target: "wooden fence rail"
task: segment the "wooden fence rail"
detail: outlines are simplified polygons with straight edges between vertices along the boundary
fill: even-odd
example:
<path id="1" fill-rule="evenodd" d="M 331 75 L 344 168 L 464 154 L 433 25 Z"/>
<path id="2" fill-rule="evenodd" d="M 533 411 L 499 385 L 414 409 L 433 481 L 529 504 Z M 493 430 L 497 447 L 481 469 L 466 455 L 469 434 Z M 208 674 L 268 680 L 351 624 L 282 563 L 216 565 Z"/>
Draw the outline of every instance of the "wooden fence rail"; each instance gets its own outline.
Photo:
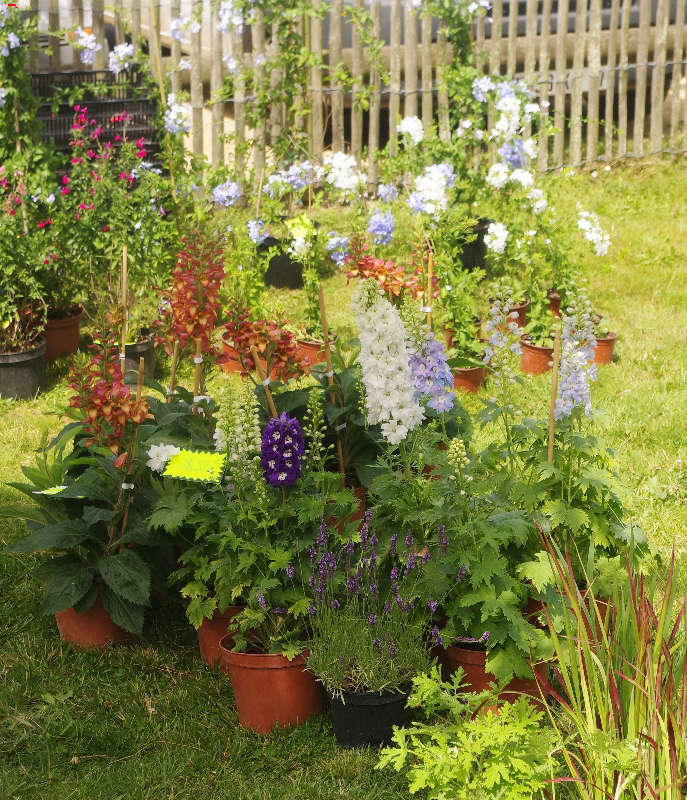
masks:
<path id="1" fill-rule="evenodd" d="M 176 94 L 187 90 L 190 124 L 189 149 L 219 164 L 236 156 L 240 163 L 253 165 L 259 173 L 270 156 L 270 145 L 288 125 L 303 132 L 310 154 L 317 159 L 325 149 L 348 150 L 360 159 L 390 141 L 394 153 L 400 116 L 420 116 L 427 130 L 434 124 L 443 140 L 451 136 L 449 98 L 441 74 L 452 58 L 452 48 L 440 24 L 410 0 L 312 0 L 312 12 L 292 24 L 313 58 L 302 71 L 302 88 L 290 105 L 277 96 L 257 123 L 251 111 L 258 95 L 278 90 L 283 77 L 278 23 L 257 11 L 243 30 L 218 30 L 221 3 L 211 0 L 25 0 L 20 6 L 39 16 L 39 52 L 31 52 L 29 68 L 43 72 L 84 68 L 65 31 L 80 26 L 94 33 L 101 45 L 91 69 L 107 69 L 109 50 L 125 41 L 133 41 L 141 53 L 147 49 L 153 74 L 166 71 Z M 488 16 L 475 19 L 476 65 L 487 74 L 523 78 L 546 109 L 543 116 L 556 126 L 547 148 L 540 149 L 537 164 L 540 171 L 653 154 L 683 152 L 687 146 L 686 0 L 611 0 L 610 10 L 601 0 L 527 0 L 524 4 L 495 0 Z M 351 24 L 352 17 L 363 18 L 367 9 L 367 35 L 382 44 L 372 59 L 361 27 Z M 181 17 L 190 20 L 180 39 L 172 36 L 172 21 Z M 220 97 L 220 90 L 228 73 L 234 74 L 232 98 Z M 367 163 L 369 184 L 377 182 L 377 163 L 370 157 Z"/>

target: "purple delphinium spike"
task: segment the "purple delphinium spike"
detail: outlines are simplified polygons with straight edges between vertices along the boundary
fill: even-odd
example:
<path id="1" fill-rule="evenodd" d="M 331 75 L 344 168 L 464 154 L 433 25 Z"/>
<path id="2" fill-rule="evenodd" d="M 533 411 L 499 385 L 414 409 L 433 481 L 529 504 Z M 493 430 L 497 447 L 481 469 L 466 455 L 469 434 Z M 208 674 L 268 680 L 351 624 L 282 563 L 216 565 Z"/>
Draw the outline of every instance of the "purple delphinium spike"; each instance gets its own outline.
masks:
<path id="1" fill-rule="evenodd" d="M 261 465 L 267 482 L 274 486 L 290 486 L 294 485 L 301 472 L 301 458 L 305 449 L 305 442 L 300 424 L 296 418 L 291 418 L 284 412 L 279 417 L 270 419 L 267 423 L 262 435 L 261 454 Z"/>

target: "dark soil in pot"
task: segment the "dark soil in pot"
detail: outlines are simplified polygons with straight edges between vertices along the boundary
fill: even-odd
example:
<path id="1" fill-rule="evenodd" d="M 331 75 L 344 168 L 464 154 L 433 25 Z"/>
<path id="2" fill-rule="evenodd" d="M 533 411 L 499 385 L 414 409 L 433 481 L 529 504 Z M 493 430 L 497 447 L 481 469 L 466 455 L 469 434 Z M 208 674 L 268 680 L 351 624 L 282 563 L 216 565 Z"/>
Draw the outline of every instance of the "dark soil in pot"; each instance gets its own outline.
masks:
<path id="1" fill-rule="evenodd" d="M 292 257 L 281 242 L 273 237 L 267 237 L 257 248 L 258 253 L 265 253 L 269 249 L 275 247 L 280 248 L 280 252 L 276 253 L 270 260 L 264 279 L 265 285 L 277 288 L 299 289 L 303 287 L 303 264 Z"/>

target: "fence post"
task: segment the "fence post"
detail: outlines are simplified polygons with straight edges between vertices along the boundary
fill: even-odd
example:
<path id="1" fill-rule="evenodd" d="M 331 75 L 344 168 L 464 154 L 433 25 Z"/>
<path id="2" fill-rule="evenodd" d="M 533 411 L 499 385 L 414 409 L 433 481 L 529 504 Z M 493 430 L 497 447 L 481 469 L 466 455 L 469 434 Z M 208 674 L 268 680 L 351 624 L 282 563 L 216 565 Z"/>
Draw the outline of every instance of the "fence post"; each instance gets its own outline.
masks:
<path id="1" fill-rule="evenodd" d="M 673 51 L 673 73 L 671 82 L 672 90 L 672 101 L 670 131 L 670 144 L 671 148 L 678 146 L 676 140 L 679 129 L 681 113 L 680 88 L 684 72 L 682 63 L 683 55 L 685 20 L 685 0 L 677 0 L 675 26 L 675 35 Z"/>
<path id="2" fill-rule="evenodd" d="M 360 159 L 362 151 L 363 125 L 363 111 L 359 95 L 363 88 L 363 66 L 364 58 L 361 33 L 355 17 L 353 21 L 352 40 L 352 71 L 353 77 L 351 119 L 351 150 L 356 159 Z M 353 7 L 358 11 L 362 11 L 364 7 L 364 0 L 353 0 Z"/>
<path id="3" fill-rule="evenodd" d="M 373 64 L 370 67 L 370 82 L 371 92 L 369 112 L 368 151 L 368 168 L 367 172 L 368 192 L 375 191 L 378 181 L 377 160 L 377 152 L 379 148 L 379 135 L 381 104 L 381 77 L 377 66 Z M 376 41 L 381 40 L 381 8 L 380 3 L 374 2 L 371 7 L 372 23 L 372 34 Z"/>
<path id="4" fill-rule="evenodd" d="M 572 166 L 577 167 L 581 162 L 582 100 L 583 86 L 582 86 L 585 55 L 586 35 L 586 20 L 588 4 L 587 0 L 577 0 L 576 4 L 575 25 L 575 40 L 573 62 L 573 79 L 570 122 L 570 161 Z"/>
<path id="5" fill-rule="evenodd" d="M 172 36 L 171 45 L 171 91 L 177 95 L 181 88 L 181 76 L 178 68 L 181 58 L 181 42 Z M 171 0 L 170 5 L 170 21 L 179 18 L 181 14 L 181 0 Z M 134 4 L 137 1 L 133 0 Z"/>
<path id="6" fill-rule="evenodd" d="M 331 0 L 329 52 L 329 70 L 331 94 L 332 132 L 332 148 L 335 153 L 344 150 L 344 107 L 343 88 L 336 74 L 337 70 L 342 62 L 342 32 L 343 0 Z"/>
<path id="7" fill-rule="evenodd" d="M 397 131 L 398 119 L 400 112 L 401 80 L 401 62 L 400 58 L 401 38 L 401 0 L 392 0 L 391 13 L 390 46 L 390 87 L 389 110 L 389 155 L 395 155 L 398 151 Z"/>
<path id="8" fill-rule="evenodd" d="M 311 47 L 314 59 L 314 63 L 310 71 L 310 75 L 312 106 L 311 110 L 312 128 L 312 136 L 310 144 L 311 152 L 315 158 L 319 158 L 322 152 L 324 133 L 323 104 L 322 77 L 322 20 L 320 16 L 322 5 L 322 0 L 313 0 L 313 15 L 311 19 Z"/>
<path id="9" fill-rule="evenodd" d="M 203 155 L 203 114 L 204 104 L 202 70 L 201 28 L 196 32 L 191 32 L 191 66 L 190 89 L 190 98 L 192 110 L 192 151 L 194 155 L 199 156 Z M 202 9 L 202 0 L 193 0 L 191 15 L 194 19 Z"/>
<path id="10" fill-rule="evenodd" d="M 636 54 L 636 78 L 634 116 L 633 147 L 633 154 L 638 157 L 643 154 L 644 146 L 645 111 L 647 80 L 647 68 L 649 49 L 649 31 L 652 0 L 640 0 L 639 39 Z"/>
<path id="11" fill-rule="evenodd" d="M 406 1 L 404 5 L 404 87 L 405 91 L 404 106 L 404 117 L 417 117 L 418 103 L 418 97 L 417 93 L 418 83 L 417 40 L 417 18 L 412 4 Z"/>
<path id="12" fill-rule="evenodd" d="M 265 23 L 263 11 L 256 7 L 253 11 L 251 27 L 251 33 L 253 54 L 253 83 L 254 103 L 261 111 L 255 124 L 253 135 L 253 166 L 257 181 L 263 176 L 265 164 L 266 126 L 265 107 L 261 106 L 260 96 L 264 90 L 265 82 Z"/>
<path id="13" fill-rule="evenodd" d="M 132 42 L 134 44 L 136 56 L 140 54 L 141 26 L 141 5 L 139 0 L 130 0 L 131 30 Z M 83 0 L 78 0 L 80 6 L 82 1 Z"/>
<path id="14" fill-rule="evenodd" d="M 589 71 L 589 88 L 587 112 L 587 137 L 586 158 L 587 162 L 597 161 L 598 155 L 599 105 L 599 95 L 601 62 L 600 57 L 601 35 L 601 0 L 591 0 L 590 13 L 589 53 L 588 57 Z"/>
<path id="15" fill-rule="evenodd" d="M 223 81 L 223 46 L 222 35 L 218 28 L 219 18 L 217 6 L 213 4 L 211 8 L 211 63 L 210 86 L 212 109 L 212 143 L 211 154 L 212 164 L 224 164 L 224 102 L 220 97 Z"/>
<path id="16" fill-rule="evenodd" d="M 618 117 L 619 139 L 618 146 L 619 154 L 622 158 L 627 155 L 628 109 L 627 97 L 628 77 L 628 43 L 631 0 L 622 0 L 622 12 L 621 25 L 618 100 Z"/>
<path id="17" fill-rule="evenodd" d="M 650 148 L 652 153 L 661 152 L 663 139 L 663 114 L 666 60 L 666 45 L 669 10 L 667 0 L 658 0 L 653 61 L 654 65 L 651 78 L 651 108 L 650 131 Z"/>
<path id="18" fill-rule="evenodd" d="M 451 133 L 450 128 L 449 103 L 448 90 L 446 81 L 444 71 L 449 59 L 449 49 L 445 32 L 440 25 L 437 44 L 438 54 L 438 62 L 436 71 L 438 86 L 438 106 L 439 128 L 439 136 L 442 141 L 449 141 Z"/>
<path id="19" fill-rule="evenodd" d="M 426 10 L 422 12 L 421 23 L 421 28 L 422 44 L 421 57 L 422 119 L 424 128 L 427 135 L 431 131 L 433 124 L 433 104 L 432 81 L 432 18 Z"/>
<path id="20" fill-rule="evenodd" d="M 619 8 L 619 0 L 612 0 L 608 38 L 607 73 L 605 100 L 604 128 L 605 140 L 605 161 L 610 162 L 613 156 L 614 104 L 616 83 L 615 78 L 616 55 Z"/>
<path id="21" fill-rule="evenodd" d="M 544 129 L 548 123 L 549 113 L 548 106 L 544 108 L 544 104 L 549 102 L 549 65 L 550 59 L 549 48 L 552 0 L 543 0 L 542 19 L 542 27 L 540 43 L 539 64 L 539 75 L 540 131 Z M 548 137 L 539 136 L 538 159 L 537 164 L 539 172 L 546 172 L 548 165 Z"/>
<path id="22" fill-rule="evenodd" d="M 555 130 L 553 148 L 553 161 L 556 169 L 561 169 L 563 165 L 565 145 L 565 122 L 564 118 L 566 94 L 565 89 L 566 55 L 566 44 L 568 28 L 569 0 L 559 0 L 558 7 L 555 64 L 555 88 L 554 124 Z"/>

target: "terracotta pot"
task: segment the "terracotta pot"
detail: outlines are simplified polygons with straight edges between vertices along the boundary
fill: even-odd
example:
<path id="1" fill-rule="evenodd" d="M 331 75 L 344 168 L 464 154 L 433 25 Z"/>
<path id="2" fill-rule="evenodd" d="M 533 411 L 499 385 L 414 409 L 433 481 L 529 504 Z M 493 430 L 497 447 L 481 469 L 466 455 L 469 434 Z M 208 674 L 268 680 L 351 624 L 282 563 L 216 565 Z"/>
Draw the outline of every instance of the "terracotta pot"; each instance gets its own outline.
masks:
<path id="1" fill-rule="evenodd" d="M 55 614 L 58 630 L 62 639 L 82 649 L 103 649 L 111 643 L 132 641 L 133 636 L 112 621 L 104 607 L 101 590 L 97 599 L 91 608 L 79 614 L 72 607 Z"/>
<path id="2" fill-rule="evenodd" d="M 226 637 L 219 642 L 223 668 L 229 672 L 237 708 L 238 719 L 242 727 L 258 733 L 269 733 L 273 728 L 301 724 L 310 717 L 322 711 L 324 696 L 322 686 L 315 681 L 314 675 L 306 670 L 306 659 L 301 655 L 290 661 L 278 654 L 257 654 L 232 652 L 233 641 L 231 637 Z"/>
<path id="3" fill-rule="evenodd" d="M 13 353 L 0 353 L 0 398 L 7 399 L 26 399 L 34 397 L 41 388 L 43 381 L 45 369 L 45 356 L 46 344 L 44 339 L 41 339 L 27 350 Z"/>
<path id="4" fill-rule="evenodd" d="M 221 670 L 225 669 L 221 661 L 220 642 L 223 638 L 231 641 L 233 647 L 233 631 L 229 631 L 229 624 L 233 617 L 242 611 L 242 606 L 230 606 L 226 611 L 221 612 L 217 608 L 210 619 L 204 619 L 197 631 L 198 642 L 201 656 L 206 664 L 211 668 L 217 667 Z"/>
<path id="5" fill-rule="evenodd" d="M 454 368 L 453 372 L 454 378 L 454 388 L 463 390 L 469 393 L 476 393 L 485 382 L 487 371 L 487 367 L 473 367 L 471 368 Z"/>
<path id="6" fill-rule="evenodd" d="M 542 374 L 548 371 L 551 367 L 553 355 L 553 347 L 548 347 L 538 346 L 531 343 L 526 335 L 521 338 L 521 353 L 520 362 L 521 370 L 527 374 L 536 375 Z"/>
<path id="7" fill-rule="evenodd" d="M 451 349 L 454 343 L 453 338 L 453 332 L 451 328 L 447 327 L 444 330 L 446 349 Z M 474 322 L 477 338 L 481 340 L 482 324 L 483 321 L 481 317 L 475 317 Z"/>
<path id="8" fill-rule="evenodd" d="M 547 295 L 549 302 L 549 309 L 555 317 L 560 317 L 561 297 L 557 291 L 553 290 L 549 290 Z"/>
<path id="9" fill-rule="evenodd" d="M 601 365 L 606 365 L 611 363 L 613 357 L 614 349 L 618 334 L 610 331 L 607 337 L 597 339 L 597 343 L 594 352 L 594 363 Z"/>
<path id="10" fill-rule="evenodd" d="M 83 306 L 79 305 L 76 311 L 66 317 L 56 318 L 48 317 L 45 330 L 46 348 L 45 358 L 49 362 L 53 362 L 63 355 L 75 354 L 78 349 L 80 324 L 84 311 Z"/>
<path id="11" fill-rule="evenodd" d="M 489 684 L 496 681 L 494 676 L 486 671 L 486 663 L 487 655 L 486 651 L 461 648 L 452 645 L 445 649 L 445 656 L 442 664 L 447 674 L 451 674 L 461 667 L 464 672 L 464 685 L 467 690 L 473 692 L 479 692 L 489 688 Z M 524 695 L 530 699 L 533 704 L 541 705 L 541 698 L 536 677 L 530 678 L 515 678 L 507 684 L 499 695 L 499 701 L 504 702 L 515 702 L 520 695 Z M 534 665 L 534 672 L 543 680 L 548 680 L 548 663 Z"/>
<path id="12" fill-rule="evenodd" d="M 326 358 L 324 343 L 320 341 L 304 340 L 298 340 L 299 356 L 305 363 L 305 373 L 310 375 L 310 368 L 315 364 L 324 362 Z M 333 336 L 330 340 L 330 350 L 337 337 Z"/>

